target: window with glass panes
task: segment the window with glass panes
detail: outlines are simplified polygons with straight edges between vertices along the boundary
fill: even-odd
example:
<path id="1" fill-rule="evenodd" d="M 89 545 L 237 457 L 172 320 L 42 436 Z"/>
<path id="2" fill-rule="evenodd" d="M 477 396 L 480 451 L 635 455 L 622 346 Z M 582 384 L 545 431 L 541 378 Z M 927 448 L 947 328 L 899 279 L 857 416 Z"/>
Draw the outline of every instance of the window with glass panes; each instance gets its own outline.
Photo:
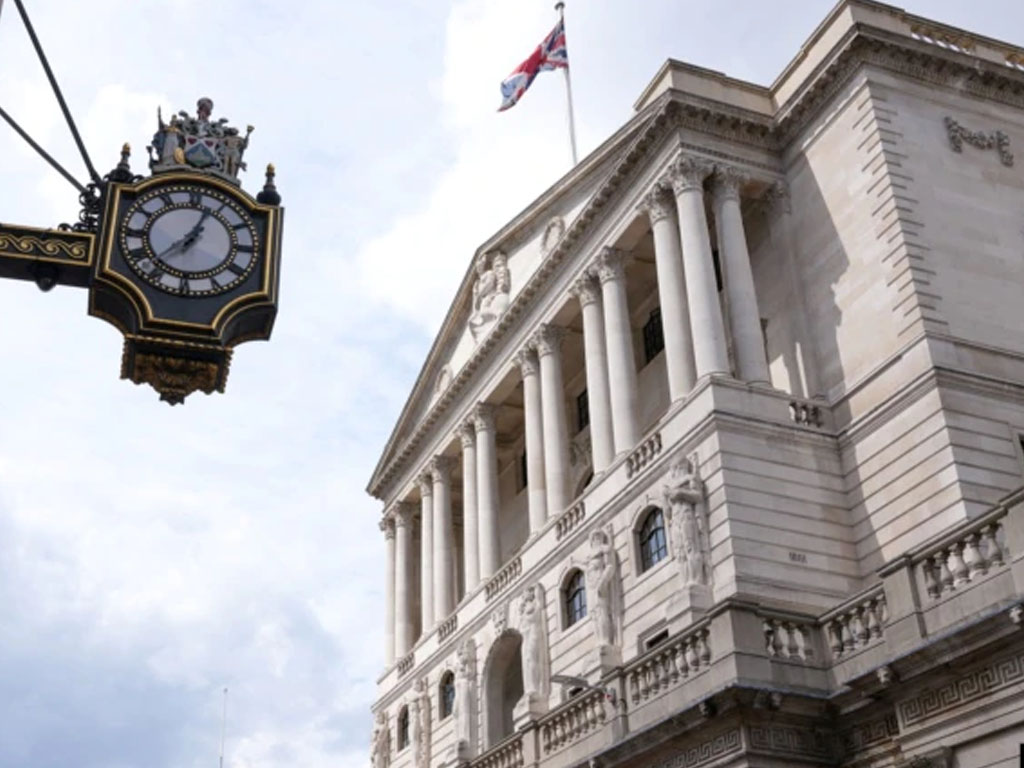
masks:
<path id="1" fill-rule="evenodd" d="M 664 347 L 664 343 L 662 321 L 660 311 L 660 306 L 651 312 L 648 320 L 642 328 L 645 359 L 645 363 L 650 363 Z"/>
<path id="2" fill-rule="evenodd" d="M 576 570 L 570 577 L 565 586 L 564 595 L 566 618 L 566 627 L 571 626 L 584 617 L 587 612 L 585 582 L 583 571 Z"/>
<path id="3" fill-rule="evenodd" d="M 641 571 L 645 571 L 666 557 L 667 553 L 667 544 L 664 523 L 664 517 L 661 509 L 654 507 L 646 516 L 639 532 Z"/>

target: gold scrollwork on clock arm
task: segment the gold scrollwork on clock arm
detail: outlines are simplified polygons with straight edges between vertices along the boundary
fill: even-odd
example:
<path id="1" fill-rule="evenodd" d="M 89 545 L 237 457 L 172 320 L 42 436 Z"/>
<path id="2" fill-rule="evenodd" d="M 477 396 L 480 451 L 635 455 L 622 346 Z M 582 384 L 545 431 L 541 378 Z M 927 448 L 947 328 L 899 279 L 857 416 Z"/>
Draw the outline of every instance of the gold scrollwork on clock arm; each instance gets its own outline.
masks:
<path id="1" fill-rule="evenodd" d="M 88 250 L 84 242 L 69 242 L 53 239 L 46 239 L 30 236 L 16 236 L 0 233 L 0 253 L 7 249 L 12 249 L 21 254 L 42 255 L 52 257 L 58 257 L 62 255 L 70 259 L 78 261 L 86 260 L 88 256 Z"/>

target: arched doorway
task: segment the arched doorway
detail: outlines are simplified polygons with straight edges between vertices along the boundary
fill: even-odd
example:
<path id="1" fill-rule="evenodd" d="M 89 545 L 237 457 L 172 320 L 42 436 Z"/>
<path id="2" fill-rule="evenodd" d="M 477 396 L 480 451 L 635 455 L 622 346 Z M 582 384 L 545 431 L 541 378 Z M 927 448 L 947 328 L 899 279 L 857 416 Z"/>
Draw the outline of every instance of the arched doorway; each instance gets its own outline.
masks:
<path id="1" fill-rule="evenodd" d="M 523 696 L 524 690 L 522 673 L 521 636 L 516 630 L 505 630 L 492 646 L 484 670 L 484 695 L 485 713 L 484 722 L 485 730 L 484 737 L 485 749 L 488 749 L 513 733 L 514 727 L 513 713 L 515 706 Z"/>

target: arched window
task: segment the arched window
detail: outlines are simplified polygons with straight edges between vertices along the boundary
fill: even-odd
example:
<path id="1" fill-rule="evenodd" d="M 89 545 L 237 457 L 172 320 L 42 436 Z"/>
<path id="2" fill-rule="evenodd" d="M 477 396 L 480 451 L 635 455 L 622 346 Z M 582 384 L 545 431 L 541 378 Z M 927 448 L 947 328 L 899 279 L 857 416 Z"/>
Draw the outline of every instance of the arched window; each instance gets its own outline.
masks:
<path id="1" fill-rule="evenodd" d="M 409 745 L 409 714 L 408 707 L 403 707 L 400 711 L 397 724 L 397 750 L 403 749 Z"/>
<path id="2" fill-rule="evenodd" d="M 439 688 L 439 709 L 440 719 L 443 719 L 453 714 L 455 695 L 454 674 L 449 670 L 442 675 Z"/>
<path id="3" fill-rule="evenodd" d="M 639 531 L 640 563 L 642 572 L 647 570 L 667 556 L 667 547 L 663 513 L 661 509 L 654 506 L 646 516 Z"/>
<path id="4" fill-rule="evenodd" d="M 571 626 L 587 615 L 585 580 L 583 572 L 575 569 L 565 583 L 563 590 L 563 598 L 565 609 L 566 627 Z"/>

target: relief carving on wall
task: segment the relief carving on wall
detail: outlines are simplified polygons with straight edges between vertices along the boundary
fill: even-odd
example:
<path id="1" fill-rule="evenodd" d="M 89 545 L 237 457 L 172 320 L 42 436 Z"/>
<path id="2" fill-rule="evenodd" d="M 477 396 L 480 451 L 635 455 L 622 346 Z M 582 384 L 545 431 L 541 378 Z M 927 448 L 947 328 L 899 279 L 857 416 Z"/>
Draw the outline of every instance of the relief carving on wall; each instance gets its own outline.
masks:
<path id="1" fill-rule="evenodd" d="M 505 254 L 499 251 L 480 255 L 475 266 L 477 275 L 472 294 L 473 305 L 469 320 L 469 326 L 475 342 L 479 342 L 490 330 L 508 307 L 510 292 L 510 275 Z"/>
<path id="2" fill-rule="evenodd" d="M 541 251 L 544 256 L 548 255 L 562 238 L 565 232 L 565 224 L 564 219 L 560 216 L 555 216 L 550 221 L 545 228 L 541 240 Z"/>
<path id="3" fill-rule="evenodd" d="M 965 142 L 979 149 L 986 150 L 995 148 L 1002 164 L 1008 167 L 1012 167 L 1014 163 L 1014 156 L 1009 148 L 1010 141 L 1007 134 L 998 130 L 990 133 L 969 130 L 960 125 L 954 118 L 947 116 L 945 122 L 951 147 L 955 152 L 960 153 Z"/>
<path id="4" fill-rule="evenodd" d="M 371 762 L 372 768 L 387 768 L 390 761 L 390 737 L 385 712 L 379 711 L 376 716 L 374 729 L 371 741 Z"/>
<path id="5" fill-rule="evenodd" d="M 544 592 L 540 584 L 534 584 L 525 589 L 519 603 L 517 628 L 522 637 L 522 664 L 524 697 L 516 706 L 517 714 L 524 710 L 533 714 L 545 711 L 550 691 L 550 668 Z"/>
<path id="6" fill-rule="evenodd" d="M 444 364 L 439 372 L 435 381 L 434 394 L 436 396 L 441 396 L 451 383 L 452 377 L 451 366 Z"/>
<path id="7" fill-rule="evenodd" d="M 712 575 L 706 506 L 704 502 L 704 487 L 698 476 L 698 464 L 696 455 L 689 458 L 681 458 L 672 468 L 663 489 L 664 503 L 667 511 L 672 549 L 677 561 L 683 587 L 700 586 L 711 586 Z"/>
<path id="8" fill-rule="evenodd" d="M 409 705 L 410 717 L 414 730 L 412 737 L 414 750 L 414 765 L 418 768 L 429 768 L 430 764 L 431 729 L 431 708 L 426 677 L 421 677 L 415 681 L 413 698 Z"/>
<path id="9" fill-rule="evenodd" d="M 471 759 L 474 754 L 473 746 L 475 742 L 473 725 L 476 717 L 475 697 L 476 679 L 476 648 L 472 638 L 467 638 L 457 649 L 456 658 L 454 711 L 456 744 L 454 750 L 457 760 Z"/>
<path id="10" fill-rule="evenodd" d="M 612 541 L 612 529 L 610 525 L 603 529 L 595 529 L 590 536 L 590 550 L 586 565 L 586 589 L 590 604 L 589 611 L 596 642 L 596 665 L 603 672 L 621 663 L 621 655 L 623 599 L 618 557 Z"/>

